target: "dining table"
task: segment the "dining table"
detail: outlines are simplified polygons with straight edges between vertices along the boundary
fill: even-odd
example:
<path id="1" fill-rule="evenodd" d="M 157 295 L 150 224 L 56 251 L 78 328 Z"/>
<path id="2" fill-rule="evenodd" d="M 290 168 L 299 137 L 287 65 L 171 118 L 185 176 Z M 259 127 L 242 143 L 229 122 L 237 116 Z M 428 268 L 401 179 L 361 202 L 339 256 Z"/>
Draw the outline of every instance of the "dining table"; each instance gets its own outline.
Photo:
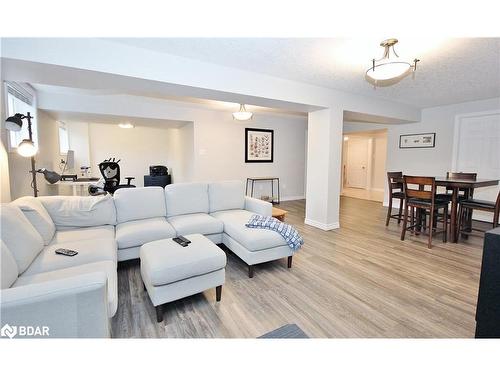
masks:
<path id="1" fill-rule="evenodd" d="M 446 187 L 447 189 L 452 191 L 452 195 L 450 217 L 450 241 L 456 243 L 458 240 L 458 224 L 457 226 L 458 216 L 459 192 L 461 190 L 471 191 L 479 188 L 486 187 L 495 186 L 499 184 L 500 179 L 481 179 L 471 180 L 438 176 L 434 178 L 436 186 Z M 394 182 L 404 182 L 404 178 L 396 178 Z"/>

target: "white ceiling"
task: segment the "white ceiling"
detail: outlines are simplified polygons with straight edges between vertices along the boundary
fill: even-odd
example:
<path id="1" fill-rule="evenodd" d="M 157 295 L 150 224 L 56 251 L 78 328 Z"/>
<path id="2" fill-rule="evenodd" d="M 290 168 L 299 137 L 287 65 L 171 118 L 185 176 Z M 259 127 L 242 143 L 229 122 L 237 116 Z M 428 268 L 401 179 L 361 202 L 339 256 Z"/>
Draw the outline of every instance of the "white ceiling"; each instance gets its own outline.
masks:
<path id="1" fill-rule="evenodd" d="M 364 78 L 364 73 L 369 66 L 372 58 L 380 58 L 383 50 L 378 44 L 381 40 L 398 35 L 389 35 L 360 39 L 338 38 L 154 38 L 112 38 L 108 40 L 137 47 L 261 73 L 362 95 L 388 99 L 422 108 L 490 98 L 500 96 L 500 38 L 450 38 L 446 39 L 414 38 L 400 38 L 396 50 L 401 58 L 410 61 L 417 57 L 421 60 L 414 79 L 408 77 L 394 86 L 374 89 Z"/>
<path id="2" fill-rule="evenodd" d="M 99 124 L 114 125 L 116 126 L 121 123 L 130 123 L 137 127 L 179 128 L 189 123 L 186 121 L 180 121 L 161 119 L 156 119 L 125 116 L 87 113 L 72 112 L 49 110 L 44 110 L 47 112 L 55 119 L 62 122 L 79 122 Z"/>
<path id="3" fill-rule="evenodd" d="M 95 96 L 118 95 L 126 95 L 143 96 L 163 99 L 172 102 L 178 102 L 187 104 L 195 107 L 228 112 L 231 113 L 239 110 L 240 104 L 235 102 L 231 102 L 183 96 L 176 96 L 155 91 L 139 91 L 111 88 L 104 89 L 98 88 L 87 88 L 52 85 L 29 82 L 30 85 L 33 86 L 38 93 L 47 93 L 67 95 L 91 95 Z M 264 113 L 280 115 L 286 115 L 303 117 L 307 117 L 307 112 L 302 112 L 294 110 L 251 105 L 247 104 L 246 109 L 255 113 Z"/>

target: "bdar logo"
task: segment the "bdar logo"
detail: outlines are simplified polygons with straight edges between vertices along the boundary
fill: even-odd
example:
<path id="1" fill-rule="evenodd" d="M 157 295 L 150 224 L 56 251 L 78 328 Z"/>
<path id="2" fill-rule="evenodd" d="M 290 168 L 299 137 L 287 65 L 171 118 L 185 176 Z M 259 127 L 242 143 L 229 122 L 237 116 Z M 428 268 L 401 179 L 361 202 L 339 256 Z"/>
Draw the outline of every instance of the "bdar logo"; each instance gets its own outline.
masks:
<path id="1" fill-rule="evenodd" d="M 4 337 L 8 337 L 12 339 L 17 333 L 17 327 L 15 326 L 10 326 L 9 324 L 5 324 L 1 329 L 0 332 L 0 336 Z"/>

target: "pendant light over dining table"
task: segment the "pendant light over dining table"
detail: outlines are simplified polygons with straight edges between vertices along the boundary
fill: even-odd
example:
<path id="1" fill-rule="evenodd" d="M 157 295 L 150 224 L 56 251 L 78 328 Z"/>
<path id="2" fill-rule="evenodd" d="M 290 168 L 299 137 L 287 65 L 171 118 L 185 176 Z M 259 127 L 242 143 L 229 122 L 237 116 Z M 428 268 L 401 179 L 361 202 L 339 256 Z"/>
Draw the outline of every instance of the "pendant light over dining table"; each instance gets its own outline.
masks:
<path id="1" fill-rule="evenodd" d="M 384 53 L 381 59 L 372 59 L 372 65 L 366 72 L 365 79 L 375 87 L 378 86 L 389 86 L 398 83 L 410 73 L 415 71 L 417 67 L 417 63 L 421 60 L 415 58 L 412 63 L 402 60 L 395 51 L 394 46 L 398 43 L 398 39 L 393 38 L 384 40 L 379 45 L 384 48 Z"/>

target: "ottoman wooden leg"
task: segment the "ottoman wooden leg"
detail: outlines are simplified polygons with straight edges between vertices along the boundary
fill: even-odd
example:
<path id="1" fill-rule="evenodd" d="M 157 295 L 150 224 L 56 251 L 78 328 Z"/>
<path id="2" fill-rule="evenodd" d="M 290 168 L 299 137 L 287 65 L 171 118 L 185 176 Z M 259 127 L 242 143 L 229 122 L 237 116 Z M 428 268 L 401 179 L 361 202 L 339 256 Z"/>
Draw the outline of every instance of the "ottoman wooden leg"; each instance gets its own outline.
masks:
<path id="1" fill-rule="evenodd" d="M 162 305 L 159 305 L 155 307 L 156 311 L 157 321 L 159 323 L 163 321 L 163 310 Z"/>
<path id="2" fill-rule="evenodd" d="M 254 274 L 254 267 L 253 265 L 249 265 L 248 268 L 248 276 L 249 278 L 253 278 Z"/>
<path id="3" fill-rule="evenodd" d="M 218 303 L 221 299 L 222 287 L 222 285 L 216 287 L 216 300 Z"/>
<path id="4" fill-rule="evenodd" d="M 287 268 L 291 268 L 292 266 L 292 256 L 289 256 L 287 259 Z"/>

